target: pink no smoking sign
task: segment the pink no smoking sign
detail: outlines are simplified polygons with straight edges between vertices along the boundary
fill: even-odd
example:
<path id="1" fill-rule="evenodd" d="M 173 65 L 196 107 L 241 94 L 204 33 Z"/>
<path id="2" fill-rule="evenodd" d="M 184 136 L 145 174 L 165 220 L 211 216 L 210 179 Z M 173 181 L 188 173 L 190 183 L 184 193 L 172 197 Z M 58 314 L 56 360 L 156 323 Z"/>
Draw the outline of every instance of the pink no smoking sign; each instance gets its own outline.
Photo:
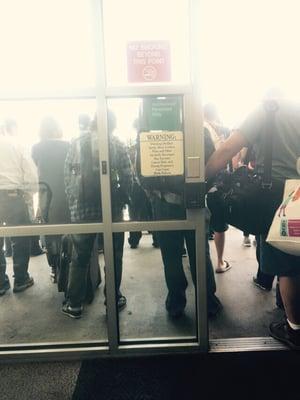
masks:
<path id="1" fill-rule="evenodd" d="M 170 45 L 168 41 L 136 41 L 132 42 L 128 42 L 127 48 L 128 82 L 162 82 L 171 80 L 170 50 Z"/>

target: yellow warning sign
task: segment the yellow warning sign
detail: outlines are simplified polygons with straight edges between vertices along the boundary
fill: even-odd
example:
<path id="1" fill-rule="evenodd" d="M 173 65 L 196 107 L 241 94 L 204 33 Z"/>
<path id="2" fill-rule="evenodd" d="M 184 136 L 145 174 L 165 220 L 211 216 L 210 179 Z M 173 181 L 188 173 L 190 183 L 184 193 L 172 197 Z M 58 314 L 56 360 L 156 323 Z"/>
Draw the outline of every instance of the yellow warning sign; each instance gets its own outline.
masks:
<path id="1" fill-rule="evenodd" d="M 149 132 L 141 132 L 139 139 L 140 139 L 141 172 L 142 176 L 146 177 L 161 176 L 169 176 L 184 175 L 183 132 L 177 131 L 151 131 Z"/>

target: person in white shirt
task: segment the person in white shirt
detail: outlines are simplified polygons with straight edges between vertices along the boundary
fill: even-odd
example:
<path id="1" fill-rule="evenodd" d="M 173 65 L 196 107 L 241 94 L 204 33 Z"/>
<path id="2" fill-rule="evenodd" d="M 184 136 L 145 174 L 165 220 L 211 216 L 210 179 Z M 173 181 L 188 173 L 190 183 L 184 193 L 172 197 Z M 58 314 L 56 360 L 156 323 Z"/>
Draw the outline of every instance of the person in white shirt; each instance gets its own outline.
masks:
<path id="1" fill-rule="evenodd" d="M 38 178 L 37 171 L 32 159 L 25 152 L 15 138 L 6 134 L 5 130 L 0 130 L 0 225 L 26 225 L 30 224 L 30 220 L 28 206 L 27 202 L 38 189 Z M 30 256 L 30 236 L 25 237 L 12 237 L 14 281 L 13 293 L 22 292 L 34 284 L 34 280 L 28 273 L 28 268 Z M 10 287 L 10 283 L 6 271 L 6 264 L 3 252 L 3 243 L 4 239 L 0 237 L 0 296 L 5 294 Z"/>

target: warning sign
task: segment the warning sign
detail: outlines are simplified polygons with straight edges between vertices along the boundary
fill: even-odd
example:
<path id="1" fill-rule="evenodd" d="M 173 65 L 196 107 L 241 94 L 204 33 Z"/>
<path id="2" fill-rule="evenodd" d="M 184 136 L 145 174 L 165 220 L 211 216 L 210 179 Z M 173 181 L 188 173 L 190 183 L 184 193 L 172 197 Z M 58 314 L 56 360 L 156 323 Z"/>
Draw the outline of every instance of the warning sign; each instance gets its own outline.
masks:
<path id="1" fill-rule="evenodd" d="M 141 132 L 140 137 L 141 175 L 145 177 L 162 176 L 172 176 L 183 175 L 184 171 L 183 142 L 183 132 L 175 131 L 152 131 L 148 132 Z"/>
<path id="2" fill-rule="evenodd" d="M 128 77 L 128 82 L 156 82 L 171 81 L 170 51 L 170 45 L 168 41 L 135 41 L 133 42 L 129 42 L 127 46 L 127 55 Z"/>

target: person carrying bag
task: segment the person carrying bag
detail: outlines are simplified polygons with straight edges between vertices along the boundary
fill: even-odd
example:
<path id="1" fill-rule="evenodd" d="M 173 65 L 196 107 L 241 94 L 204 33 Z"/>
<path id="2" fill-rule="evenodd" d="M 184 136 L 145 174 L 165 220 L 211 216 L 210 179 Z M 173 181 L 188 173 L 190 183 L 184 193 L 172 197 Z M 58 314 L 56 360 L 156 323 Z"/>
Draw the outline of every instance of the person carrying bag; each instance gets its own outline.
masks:
<path id="1" fill-rule="evenodd" d="M 216 213 L 227 223 L 239 229 L 244 232 L 248 232 L 253 235 L 266 234 L 270 228 L 276 208 L 282 197 L 283 191 L 283 183 L 272 178 L 272 154 L 273 142 L 272 137 L 274 130 L 274 118 L 279 105 L 274 101 L 269 101 L 264 103 L 265 116 L 263 144 L 264 154 L 263 171 L 252 171 L 245 165 L 238 168 L 233 172 L 226 171 L 220 174 L 213 186 L 209 190 L 207 196 L 207 204 L 212 213 Z"/>
<path id="2" fill-rule="evenodd" d="M 261 254 L 261 269 L 263 273 L 279 277 L 280 292 L 283 302 L 286 318 L 277 322 L 272 322 L 269 326 L 269 334 L 274 338 L 286 344 L 293 349 L 300 350 L 300 257 L 283 252 L 266 242 L 267 234 L 260 234 Z M 286 180 L 299 179 L 297 171 L 297 161 L 300 156 L 300 104 L 286 100 L 277 96 L 278 108 L 273 114 L 272 153 L 272 189 L 277 179 L 284 186 Z M 264 164 L 264 149 L 266 113 L 265 108 L 260 105 L 247 117 L 243 123 L 217 151 L 211 156 L 206 165 L 206 179 L 210 178 L 223 168 L 226 163 L 244 147 L 254 146 L 256 160 L 258 171 Z M 288 203 L 282 204 L 282 193 L 277 203 L 270 197 L 275 208 L 272 212 L 274 217 L 276 209 L 283 207 L 281 216 L 285 208 L 285 214 L 288 215 L 289 206 L 294 197 L 294 205 L 297 201 L 294 193 Z M 260 203 L 259 196 L 256 204 Z"/>

